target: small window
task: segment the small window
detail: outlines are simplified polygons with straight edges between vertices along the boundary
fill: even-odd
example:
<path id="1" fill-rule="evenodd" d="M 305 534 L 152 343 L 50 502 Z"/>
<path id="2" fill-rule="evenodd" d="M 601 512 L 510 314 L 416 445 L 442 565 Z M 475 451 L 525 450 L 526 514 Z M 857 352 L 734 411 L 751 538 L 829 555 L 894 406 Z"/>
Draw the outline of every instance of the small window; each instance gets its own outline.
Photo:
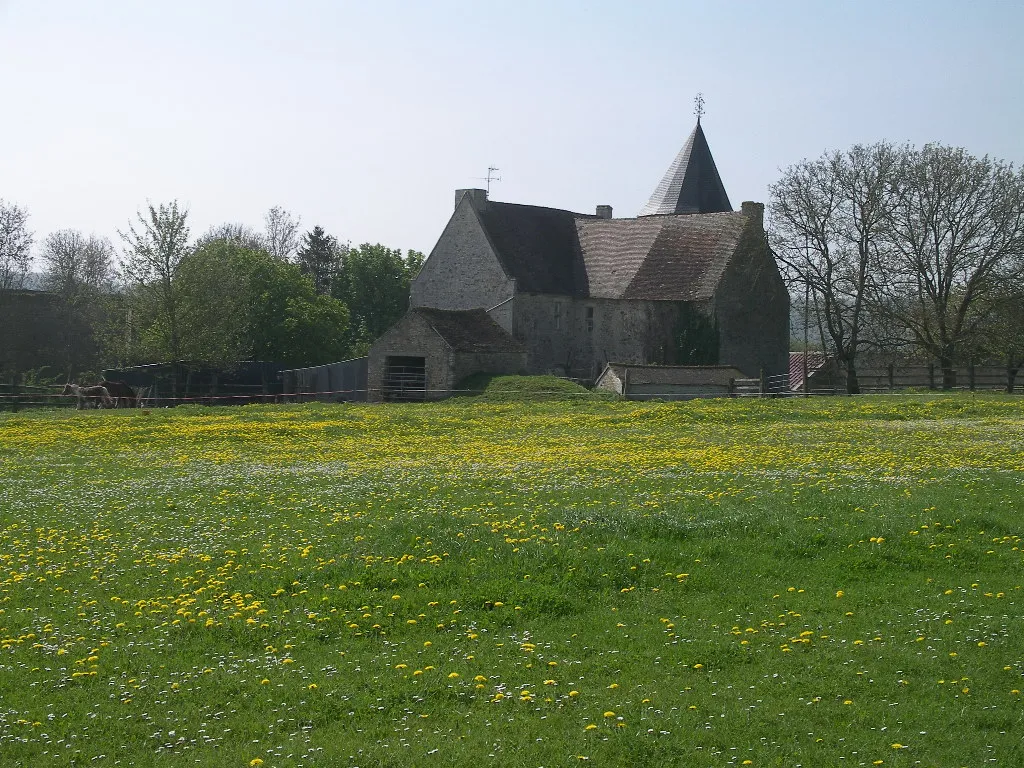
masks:
<path id="1" fill-rule="evenodd" d="M 554 313 L 553 324 L 555 329 L 560 329 L 561 327 L 562 306 L 561 302 L 557 301 L 554 304 Z"/>
<path id="2" fill-rule="evenodd" d="M 586 328 L 587 332 L 592 332 L 594 329 L 594 307 L 586 307 Z"/>

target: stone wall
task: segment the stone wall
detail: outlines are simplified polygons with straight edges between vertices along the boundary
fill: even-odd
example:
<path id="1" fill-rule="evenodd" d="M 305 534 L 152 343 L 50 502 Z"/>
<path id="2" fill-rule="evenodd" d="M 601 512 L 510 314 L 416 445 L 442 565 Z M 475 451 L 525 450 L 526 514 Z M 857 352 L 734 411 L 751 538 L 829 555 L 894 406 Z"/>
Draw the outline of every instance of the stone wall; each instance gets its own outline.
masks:
<path id="1" fill-rule="evenodd" d="M 367 384 L 368 388 L 367 399 L 371 402 L 381 402 L 384 371 L 387 356 L 425 357 L 426 387 L 430 398 L 445 397 L 454 385 L 454 357 L 450 348 L 422 317 L 414 313 L 407 313 L 401 320 L 374 343 L 368 354 Z"/>
<path id="2" fill-rule="evenodd" d="M 582 299 L 536 294 L 520 294 L 515 298 L 514 321 L 514 336 L 528 347 L 530 372 L 537 374 L 552 373 L 591 381 L 596 379 L 609 361 L 642 364 L 676 364 L 673 336 L 679 312 L 679 304 L 672 302 L 637 301 L 602 299 Z"/>
<path id="3" fill-rule="evenodd" d="M 768 376 L 788 375 L 789 331 L 789 297 L 772 254 L 765 239 L 762 219 L 763 205 L 744 202 L 743 212 L 748 215 L 749 223 L 734 257 L 725 272 L 714 297 L 714 312 L 720 331 L 720 363 L 738 366 L 749 377 L 757 377 L 762 368 Z"/>
<path id="4" fill-rule="evenodd" d="M 439 240 L 410 287 L 410 307 L 423 306 L 449 310 L 486 309 L 498 308 L 491 313 L 493 318 L 508 331 L 512 331 L 512 313 L 507 301 L 514 295 L 515 282 L 506 275 L 484 231 L 473 205 L 486 204 L 486 201 L 475 201 L 471 196 L 463 196 Z"/>

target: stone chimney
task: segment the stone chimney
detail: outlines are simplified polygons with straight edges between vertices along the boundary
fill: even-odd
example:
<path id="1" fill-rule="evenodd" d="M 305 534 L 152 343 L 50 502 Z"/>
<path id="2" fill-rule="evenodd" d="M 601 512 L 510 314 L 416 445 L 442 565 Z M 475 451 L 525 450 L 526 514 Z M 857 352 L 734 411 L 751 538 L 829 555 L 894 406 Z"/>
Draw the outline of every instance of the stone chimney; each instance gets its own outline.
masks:
<path id="1" fill-rule="evenodd" d="M 596 213 L 597 217 L 604 219 L 613 219 L 613 211 L 612 206 L 608 205 L 596 205 Z"/>
<path id="2" fill-rule="evenodd" d="M 747 217 L 754 220 L 763 230 L 764 208 L 764 204 L 750 201 L 743 201 L 741 205 L 741 212 Z"/>
<path id="3" fill-rule="evenodd" d="M 457 207 L 464 196 L 468 196 L 470 200 L 471 205 L 478 211 L 486 210 L 488 201 L 487 198 L 487 191 L 483 189 L 457 189 L 455 193 L 455 207 Z"/>

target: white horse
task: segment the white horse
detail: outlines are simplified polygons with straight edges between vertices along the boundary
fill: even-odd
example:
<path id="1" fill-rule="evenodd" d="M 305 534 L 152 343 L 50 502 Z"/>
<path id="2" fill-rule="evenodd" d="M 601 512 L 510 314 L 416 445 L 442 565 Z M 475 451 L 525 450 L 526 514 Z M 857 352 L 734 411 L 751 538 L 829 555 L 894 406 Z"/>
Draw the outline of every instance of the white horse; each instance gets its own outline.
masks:
<path id="1" fill-rule="evenodd" d="M 113 408 L 116 403 L 104 386 L 82 386 L 75 384 L 67 383 L 62 392 L 62 396 L 73 396 L 77 398 L 77 410 L 93 407 Z"/>

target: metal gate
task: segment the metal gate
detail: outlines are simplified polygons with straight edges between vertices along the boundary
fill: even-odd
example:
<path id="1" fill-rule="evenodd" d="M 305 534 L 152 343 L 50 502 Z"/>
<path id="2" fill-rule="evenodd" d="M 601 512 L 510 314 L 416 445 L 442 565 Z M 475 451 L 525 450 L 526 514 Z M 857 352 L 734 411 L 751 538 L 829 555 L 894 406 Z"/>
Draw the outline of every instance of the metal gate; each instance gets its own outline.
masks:
<path id="1" fill-rule="evenodd" d="M 426 397 L 425 357 L 390 356 L 385 358 L 385 362 L 382 389 L 382 398 L 384 402 L 407 401 L 423 401 Z"/>

